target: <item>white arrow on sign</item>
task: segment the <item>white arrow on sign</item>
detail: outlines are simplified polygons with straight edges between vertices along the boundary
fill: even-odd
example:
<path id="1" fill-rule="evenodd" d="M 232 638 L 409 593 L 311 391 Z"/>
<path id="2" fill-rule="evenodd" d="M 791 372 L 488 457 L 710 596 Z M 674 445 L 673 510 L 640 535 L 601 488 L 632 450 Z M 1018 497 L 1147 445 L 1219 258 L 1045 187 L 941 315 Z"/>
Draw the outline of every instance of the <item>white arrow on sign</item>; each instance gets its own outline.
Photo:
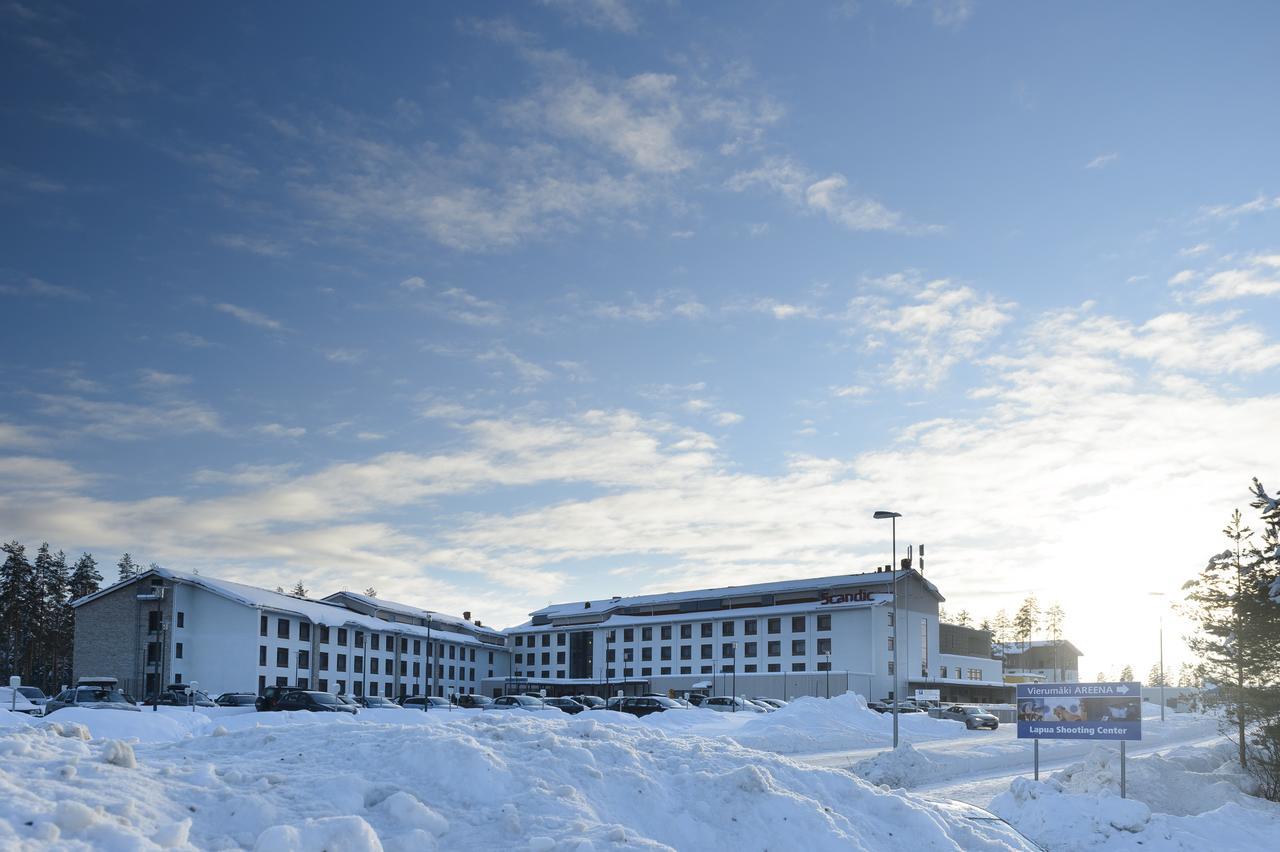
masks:
<path id="1" fill-rule="evenodd" d="M 1128 687 L 1124 685 L 1119 686 L 1114 690 L 1118 693 L 1125 694 L 1130 691 Z"/>

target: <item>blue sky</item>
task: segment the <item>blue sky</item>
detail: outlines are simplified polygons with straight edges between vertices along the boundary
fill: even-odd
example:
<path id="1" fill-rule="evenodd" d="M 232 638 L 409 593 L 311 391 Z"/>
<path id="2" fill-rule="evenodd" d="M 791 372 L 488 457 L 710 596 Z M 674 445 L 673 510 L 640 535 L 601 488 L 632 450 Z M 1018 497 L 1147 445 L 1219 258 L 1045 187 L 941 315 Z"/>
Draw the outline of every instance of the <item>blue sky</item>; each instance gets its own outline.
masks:
<path id="1" fill-rule="evenodd" d="M 862 570 L 888 561 L 888 530 L 869 517 L 878 507 L 903 511 L 899 540 L 929 545 L 928 570 L 957 608 L 987 616 L 1031 593 L 1063 604 L 1089 670 L 1150 665 L 1161 591 L 1172 594 L 1222 543 L 1217 530 L 1276 464 L 1280 310 L 1279 10 L 1272 4 L 1006 4 L 989 2 L 703 3 L 550 0 L 533 4 L 388 5 L 377 13 L 289 4 L 207 7 L 5 4 L 0 182 L 0 303 L 7 319 L 0 370 L 0 512 L 6 537 L 202 570 L 274 587 L 301 578 L 316 592 L 373 585 L 384 595 L 509 625 L 548 601 Z"/>

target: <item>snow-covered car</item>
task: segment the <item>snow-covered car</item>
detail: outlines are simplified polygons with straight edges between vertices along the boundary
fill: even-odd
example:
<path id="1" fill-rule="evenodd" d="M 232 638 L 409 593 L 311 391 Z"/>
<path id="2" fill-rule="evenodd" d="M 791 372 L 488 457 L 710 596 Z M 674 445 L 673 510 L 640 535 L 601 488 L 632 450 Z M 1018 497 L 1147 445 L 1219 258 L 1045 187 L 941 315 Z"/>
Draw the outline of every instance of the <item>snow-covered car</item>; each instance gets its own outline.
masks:
<path id="1" fill-rule="evenodd" d="M 461 694 L 454 697 L 453 703 L 460 708 L 476 709 L 480 709 L 488 704 L 492 703 L 492 699 L 486 696 L 477 694 Z"/>
<path id="2" fill-rule="evenodd" d="M 421 710 L 428 710 L 439 709 L 450 710 L 452 705 L 446 698 L 438 696 L 413 696 L 404 699 L 400 704 L 406 709 Z"/>
<path id="3" fill-rule="evenodd" d="M 495 710 L 520 710 L 532 712 L 560 712 L 559 708 L 548 705 L 540 698 L 524 695 L 506 695 L 495 699 L 489 705 L 485 705 L 482 709 L 486 711 Z"/>
<path id="4" fill-rule="evenodd" d="M 24 696 L 33 704 L 39 706 L 43 706 L 49 699 L 41 689 L 34 686 L 20 685 L 17 689 L 20 694 Z"/>
<path id="5" fill-rule="evenodd" d="M 708 698 L 698 706 L 702 709 L 708 709 L 719 712 L 743 712 L 764 713 L 769 711 L 738 696 L 714 696 Z"/>
<path id="6" fill-rule="evenodd" d="M 294 690 L 283 695 L 275 704 L 274 710 L 285 711 L 335 712 L 349 713 L 354 715 L 357 711 L 356 707 L 346 704 L 333 694 L 315 691 Z"/>
<path id="7" fill-rule="evenodd" d="M 776 712 L 777 708 L 766 702 L 761 701 L 757 699 L 748 699 L 743 700 L 760 708 L 766 712 Z"/>
<path id="8" fill-rule="evenodd" d="M 158 696 L 149 697 L 144 702 L 144 706 L 152 706 L 156 704 L 163 706 L 186 706 L 213 707 L 218 706 L 205 692 L 198 690 L 188 693 L 188 686 L 183 684 L 172 684 Z"/>
<path id="9" fill-rule="evenodd" d="M 9 687 L 0 687 L 0 708 L 35 716 L 43 712 L 41 706 L 35 704 L 24 695 L 21 689 L 15 690 Z"/>
<path id="10" fill-rule="evenodd" d="M 403 709 L 402 705 L 398 704 L 390 699 L 382 696 L 361 696 L 350 699 L 351 701 L 360 706 L 369 709 Z"/>
<path id="11" fill-rule="evenodd" d="M 44 715 L 48 715 L 64 708 L 73 707 L 88 709 L 110 709 L 140 712 L 140 708 L 131 702 L 118 690 L 97 686 L 79 686 L 62 691 L 45 705 Z"/>
<path id="12" fill-rule="evenodd" d="M 788 706 L 789 702 L 780 699 L 763 697 L 755 697 L 750 700 L 760 703 L 763 703 L 772 707 L 776 710 Z"/>
<path id="13" fill-rule="evenodd" d="M 971 730 L 982 728 L 988 728 L 995 731 L 999 726 L 999 721 L 997 717 L 978 706 L 964 705 L 953 705 L 944 709 L 940 713 L 940 718 L 961 721 Z"/>
<path id="14" fill-rule="evenodd" d="M 254 706 L 257 698 L 253 693 L 222 693 L 214 700 L 218 706 L 229 707 Z"/>
<path id="15" fill-rule="evenodd" d="M 604 699 L 598 696 L 590 695 L 576 695 L 571 697 L 576 701 L 585 707 L 590 710 L 603 709 L 606 703 Z"/>

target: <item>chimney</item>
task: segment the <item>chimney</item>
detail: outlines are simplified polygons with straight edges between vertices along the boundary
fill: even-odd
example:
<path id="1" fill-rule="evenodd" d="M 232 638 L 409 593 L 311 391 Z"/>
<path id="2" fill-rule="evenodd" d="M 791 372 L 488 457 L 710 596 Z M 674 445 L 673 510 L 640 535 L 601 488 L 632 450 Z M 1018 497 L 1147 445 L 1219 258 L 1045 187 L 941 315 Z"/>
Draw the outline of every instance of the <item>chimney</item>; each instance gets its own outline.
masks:
<path id="1" fill-rule="evenodd" d="M 479 627 L 483 626 L 478 618 L 475 622 L 475 626 Z"/>
<path id="2" fill-rule="evenodd" d="M 464 611 L 462 615 L 464 620 L 470 622 L 472 613 L 469 611 Z"/>

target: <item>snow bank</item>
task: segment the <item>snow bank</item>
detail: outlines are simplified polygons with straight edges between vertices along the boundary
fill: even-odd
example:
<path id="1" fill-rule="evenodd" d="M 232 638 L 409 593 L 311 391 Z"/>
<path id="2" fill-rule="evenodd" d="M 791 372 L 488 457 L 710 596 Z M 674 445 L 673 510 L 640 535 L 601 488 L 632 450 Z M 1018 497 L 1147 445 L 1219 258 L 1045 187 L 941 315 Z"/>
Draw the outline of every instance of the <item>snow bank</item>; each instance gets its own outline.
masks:
<path id="1" fill-rule="evenodd" d="M 249 727 L 243 715 L 217 720 L 225 733 L 134 744 L 132 766 L 117 742 L 60 736 L 52 725 L 13 727 L 0 733 L 4 772 L 0 772 L 0 848 L 120 849 L 197 848 L 416 850 L 494 847 L 572 850 L 700 848 L 850 850 L 1020 849 L 1016 839 L 991 840 L 991 824 L 976 822 L 912 796 L 872 786 L 845 772 L 809 766 L 727 742 L 631 722 L 601 723 L 602 713 L 563 719 L 526 713 L 492 713 L 424 714 L 423 724 L 383 724 L 330 714 L 258 714 L 273 723 Z"/>
<path id="2" fill-rule="evenodd" d="M 895 788 L 908 788 L 935 777 L 937 768 L 933 761 L 907 743 L 901 743 L 898 747 L 859 762 L 852 767 L 852 772 L 870 783 L 886 785 Z"/>
<path id="3" fill-rule="evenodd" d="M 1179 850 L 1275 848 L 1280 834 L 1280 806 L 1246 795 L 1250 783 L 1235 764 L 1230 742 L 1207 748 L 1189 747 L 1127 761 L 1126 799 L 1119 798 L 1119 756 L 1115 750 L 1098 746 L 1082 761 L 1054 774 L 1043 783 L 1017 778 L 1009 790 L 994 799 L 989 809 L 1049 850 L 1126 849 L 1164 849 Z"/>

